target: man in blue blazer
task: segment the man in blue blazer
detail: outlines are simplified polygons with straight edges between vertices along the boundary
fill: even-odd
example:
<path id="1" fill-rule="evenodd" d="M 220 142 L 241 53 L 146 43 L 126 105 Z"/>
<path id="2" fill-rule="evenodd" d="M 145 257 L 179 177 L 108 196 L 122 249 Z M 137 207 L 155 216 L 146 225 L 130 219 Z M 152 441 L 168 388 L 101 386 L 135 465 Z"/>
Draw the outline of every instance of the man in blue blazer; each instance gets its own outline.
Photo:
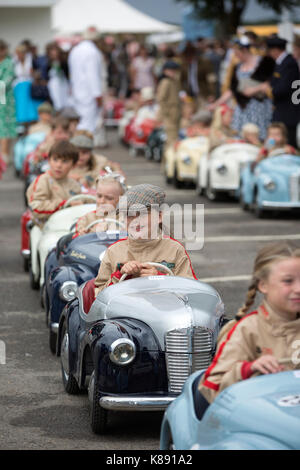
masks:
<path id="1" fill-rule="evenodd" d="M 267 39 L 268 54 L 276 61 L 276 65 L 274 71 L 270 84 L 272 89 L 273 96 L 274 110 L 272 121 L 282 122 L 287 126 L 288 132 L 289 144 L 297 148 L 296 133 L 297 126 L 300 121 L 300 104 L 293 103 L 292 96 L 296 90 L 291 86 L 294 82 L 300 79 L 300 72 L 297 62 L 292 55 L 286 51 L 286 40 L 274 35 Z"/>

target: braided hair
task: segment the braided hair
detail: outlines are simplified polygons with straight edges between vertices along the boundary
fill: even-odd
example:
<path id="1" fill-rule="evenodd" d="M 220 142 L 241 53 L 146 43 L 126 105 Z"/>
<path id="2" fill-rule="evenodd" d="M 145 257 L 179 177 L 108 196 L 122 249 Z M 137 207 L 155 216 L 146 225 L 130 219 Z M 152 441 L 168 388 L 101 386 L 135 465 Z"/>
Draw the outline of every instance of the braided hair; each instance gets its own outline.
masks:
<path id="1" fill-rule="evenodd" d="M 259 250 L 255 259 L 251 283 L 248 288 L 246 299 L 244 305 L 239 309 L 235 318 L 238 321 L 246 315 L 252 305 L 254 304 L 257 292 L 259 291 L 258 286 L 260 281 L 268 277 L 270 270 L 270 266 L 273 262 L 292 257 L 300 257 L 300 248 L 295 246 L 288 242 L 281 242 L 277 243 L 271 243 Z"/>
<path id="2" fill-rule="evenodd" d="M 254 304 L 257 293 L 259 290 L 258 286 L 260 281 L 266 279 L 270 272 L 270 267 L 273 262 L 283 260 L 287 258 L 300 257 L 300 248 L 294 246 L 288 242 L 280 242 L 278 243 L 268 244 L 257 253 L 254 264 L 252 279 L 248 289 L 244 305 L 239 309 L 235 317 L 224 325 L 220 331 L 218 337 L 218 345 L 220 345 L 223 340 L 236 323 L 246 316 L 249 311 L 251 306 Z"/>

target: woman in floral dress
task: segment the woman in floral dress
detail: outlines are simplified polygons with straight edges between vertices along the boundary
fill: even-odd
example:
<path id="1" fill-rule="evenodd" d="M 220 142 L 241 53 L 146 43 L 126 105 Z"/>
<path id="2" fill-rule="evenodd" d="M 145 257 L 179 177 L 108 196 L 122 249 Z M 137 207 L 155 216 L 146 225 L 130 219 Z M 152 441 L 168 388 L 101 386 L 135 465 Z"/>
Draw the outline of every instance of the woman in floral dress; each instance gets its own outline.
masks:
<path id="1" fill-rule="evenodd" d="M 245 124 L 252 123 L 258 125 L 260 132 L 260 140 L 264 141 L 266 137 L 268 127 L 271 122 L 273 110 L 272 100 L 268 91 L 268 81 L 271 77 L 273 73 L 275 62 L 270 58 L 259 55 L 252 52 L 248 38 L 242 37 L 240 41 L 236 43 L 234 50 L 238 63 L 235 68 L 232 79 L 230 89 L 224 92 L 219 99 L 209 106 L 210 111 L 214 111 L 219 106 L 232 100 L 233 99 L 235 104 L 233 117 L 231 126 L 239 135 Z"/>
<path id="2" fill-rule="evenodd" d="M 4 163 L 8 162 L 10 147 L 10 140 L 16 136 L 16 126 L 15 103 L 13 92 L 12 83 L 14 79 L 14 64 L 12 58 L 8 54 L 8 48 L 6 43 L 2 40 L 0 40 L 0 151 Z"/>

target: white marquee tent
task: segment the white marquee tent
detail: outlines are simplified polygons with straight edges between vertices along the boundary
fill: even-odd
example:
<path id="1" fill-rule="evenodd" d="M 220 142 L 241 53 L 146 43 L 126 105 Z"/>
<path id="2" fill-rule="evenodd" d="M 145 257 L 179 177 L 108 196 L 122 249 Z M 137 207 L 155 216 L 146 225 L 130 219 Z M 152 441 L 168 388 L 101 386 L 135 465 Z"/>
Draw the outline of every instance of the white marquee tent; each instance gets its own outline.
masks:
<path id="1" fill-rule="evenodd" d="M 91 26 L 95 26 L 101 33 L 143 33 L 166 32 L 177 30 L 177 27 L 159 21 L 137 10 L 121 0 L 58 0 L 52 11 L 52 27 L 55 34 L 70 34 L 82 31 Z"/>

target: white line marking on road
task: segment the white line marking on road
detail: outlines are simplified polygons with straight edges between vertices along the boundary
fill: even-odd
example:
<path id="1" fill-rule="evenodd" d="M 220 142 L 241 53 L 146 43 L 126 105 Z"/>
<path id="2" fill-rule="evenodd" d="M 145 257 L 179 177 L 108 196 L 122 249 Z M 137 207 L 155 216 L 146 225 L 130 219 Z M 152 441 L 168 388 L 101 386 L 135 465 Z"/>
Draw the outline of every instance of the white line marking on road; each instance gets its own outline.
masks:
<path id="1" fill-rule="evenodd" d="M 205 207 L 204 212 L 204 214 L 210 215 L 227 214 L 240 214 L 244 212 L 239 208 L 210 208 L 206 209 Z"/>
<path id="2" fill-rule="evenodd" d="M 287 235 L 258 235 L 236 236 L 232 236 L 210 237 L 205 237 L 204 239 L 204 243 L 214 243 L 233 242 L 237 242 L 260 241 L 266 241 L 289 240 L 300 240 L 300 234 L 291 234 Z M 203 239 L 197 238 L 192 242 L 198 243 L 202 243 Z M 191 240 L 188 241 L 191 242 Z"/>
<path id="3" fill-rule="evenodd" d="M 206 278 L 199 278 L 198 280 L 202 282 L 210 283 L 227 282 L 243 281 L 247 281 L 251 279 L 251 276 L 249 275 L 238 275 L 236 276 L 229 276 Z"/>

